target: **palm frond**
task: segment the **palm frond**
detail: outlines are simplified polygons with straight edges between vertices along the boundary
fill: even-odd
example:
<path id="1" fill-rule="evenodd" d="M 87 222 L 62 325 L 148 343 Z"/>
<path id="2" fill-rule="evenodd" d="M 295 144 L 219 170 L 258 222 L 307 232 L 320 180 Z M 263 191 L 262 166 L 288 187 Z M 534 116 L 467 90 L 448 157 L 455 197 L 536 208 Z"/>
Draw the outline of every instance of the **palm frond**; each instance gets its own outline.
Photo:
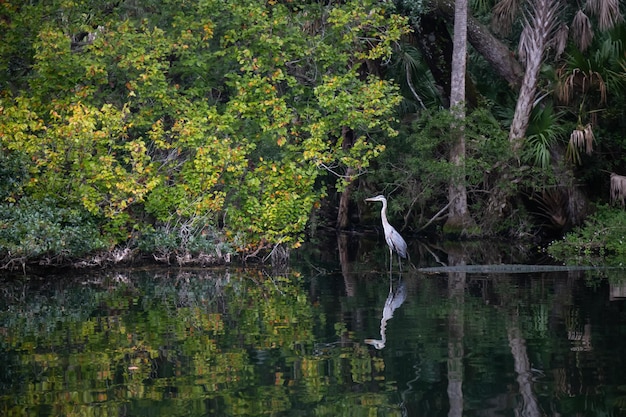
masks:
<path id="1" fill-rule="evenodd" d="M 611 172 L 610 178 L 611 196 L 611 201 L 614 205 L 617 201 L 624 208 L 626 197 L 626 177 Z"/>
<path id="2" fill-rule="evenodd" d="M 587 124 L 586 126 L 579 126 L 573 130 L 570 136 L 566 153 L 566 157 L 569 162 L 580 165 L 581 161 L 580 151 L 585 151 L 585 153 L 590 154 L 593 152 L 593 144 L 595 141 L 595 136 L 591 124 Z"/>
<path id="3" fill-rule="evenodd" d="M 394 73 L 394 78 L 402 81 L 400 83 L 405 99 L 399 110 L 401 114 L 410 114 L 434 105 L 438 105 L 438 94 L 430 73 L 418 49 L 409 43 L 402 43 L 396 52 L 393 67 Z"/>
<path id="4" fill-rule="evenodd" d="M 572 31 L 573 39 L 580 51 L 584 52 L 588 48 L 591 43 L 593 39 L 593 32 L 591 24 L 589 18 L 581 8 L 576 14 L 572 22 Z"/>
<path id="5" fill-rule="evenodd" d="M 561 66 L 556 71 L 557 81 L 555 89 L 556 96 L 559 102 L 568 105 L 571 101 L 573 94 L 573 78 L 568 75 L 567 72 L 568 68 L 565 66 Z"/>
<path id="6" fill-rule="evenodd" d="M 622 91 L 626 88 L 626 25 L 618 25 L 611 30 L 600 34 L 601 43 L 592 56 L 597 71 L 602 73 L 606 89 L 613 92 Z"/>
<path id="7" fill-rule="evenodd" d="M 600 46 L 596 51 L 594 57 L 596 61 L 601 62 L 605 62 L 615 58 L 621 56 L 625 50 L 624 46 L 624 39 L 616 38 L 610 37 L 612 36 L 607 36 L 602 42 Z"/>
<path id="8" fill-rule="evenodd" d="M 518 54 L 520 62 L 525 65 L 530 54 L 533 49 L 534 42 L 532 38 L 532 31 L 531 27 L 527 24 L 525 24 L 521 33 L 519 42 L 518 47 Z"/>
<path id="9" fill-rule="evenodd" d="M 558 81 L 555 90 L 557 97 L 561 103 L 568 105 L 576 98 L 584 97 L 591 92 L 595 92 L 599 94 L 599 104 L 605 103 L 607 98 L 607 85 L 601 71 L 606 72 L 604 67 L 608 65 L 606 62 L 593 60 L 578 51 L 571 51 L 568 56 L 567 62 L 557 70 Z"/>
<path id="10" fill-rule="evenodd" d="M 555 51 L 555 57 L 558 59 L 564 52 L 566 47 L 569 34 L 569 27 L 565 24 L 561 24 L 557 30 L 554 37 L 552 41 Z"/>
<path id="11" fill-rule="evenodd" d="M 619 8 L 619 0 L 588 0 L 585 9 L 591 14 L 597 16 L 599 29 L 603 31 L 613 28 L 617 24 L 624 20 Z"/>
<path id="12" fill-rule="evenodd" d="M 510 34 L 511 30 L 519 9 L 519 0 L 501 0 L 493 7 L 492 14 L 492 26 L 495 32 L 505 36 Z"/>
<path id="13" fill-rule="evenodd" d="M 470 5 L 472 10 L 480 13 L 489 11 L 491 1 L 489 0 L 472 0 Z"/>
<path id="14" fill-rule="evenodd" d="M 536 165 L 540 167 L 545 168 L 549 166 L 551 159 L 551 148 L 558 139 L 563 136 L 564 132 L 559 121 L 562 116 L 562 113 L 556 113 L 551 103 L 541 106 L 536 106 L 533 110 L 527 132 L 528 157 Z"/>

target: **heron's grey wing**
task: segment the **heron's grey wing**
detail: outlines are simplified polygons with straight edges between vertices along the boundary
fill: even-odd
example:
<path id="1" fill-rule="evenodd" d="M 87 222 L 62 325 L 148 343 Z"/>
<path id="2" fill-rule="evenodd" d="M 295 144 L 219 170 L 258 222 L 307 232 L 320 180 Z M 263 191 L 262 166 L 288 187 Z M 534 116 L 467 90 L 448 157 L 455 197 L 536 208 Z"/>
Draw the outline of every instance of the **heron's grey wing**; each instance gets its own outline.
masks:
<path id="1" fill-rule="evenodd" d="M 387 242 L 401 257 L 406 258 L 407 256 L 407 244 L 400 234 L 395 230 L 392 226 L 388 237 Z"/>

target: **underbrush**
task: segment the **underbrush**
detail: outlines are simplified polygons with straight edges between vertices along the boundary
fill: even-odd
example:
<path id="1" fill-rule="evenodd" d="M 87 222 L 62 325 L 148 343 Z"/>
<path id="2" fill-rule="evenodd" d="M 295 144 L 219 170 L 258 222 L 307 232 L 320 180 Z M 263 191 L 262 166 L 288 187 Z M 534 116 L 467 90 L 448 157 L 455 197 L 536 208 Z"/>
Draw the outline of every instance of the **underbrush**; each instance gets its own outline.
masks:
<path id="1" fill-rule="evenodd" d="M 142 232 L 127 233 L 124 227 L 118 227 L 115 232 L 112 227 L 84 210 L 73 208 L 59 207 L 56 201 L 50 200 L 39 201 L 25 198 L 16 203 L 7 203 L 0 205 L 0 269 L 12 270 L 25 269 L 27 265 L 89 267 L 100 266 L 147 259 L 151 262 L 182 265 L 203 265 L 229 263 L 234 253 L 233 249 L 220 238 L 219 232 L 197 221 L 180 222 L 156 227 L 151 227 Z M 119 239 L 118 235 L 126 235 L 128 239 Z"/>
<path id="2" fill-rule="evenodd" d="M 75 258 L 106 249 L 108 245 L 99 232 L 96 224 L 89 214 L 79 210 L 56 207 L 54 202 L 23 199 L 18 204 L 8 203 L 0 205 L 0 268 L 7 269 L 23 268 L 28 263 L 36 260 L 41 264 L 64 264 L 68 259 Z"/>
<path id="3" fill-rule="evenodd" d="M 585 221 L 584 225 L 567 234 L 560 240 L 552 242 L 547 249 L 548 253 L 557 260 L 570 264 L 585 264 L 607 266 L 621 266 L 626 265 L 626 210 L 619 208 L 603 205 L 597 207 L 597 211 Z"/>

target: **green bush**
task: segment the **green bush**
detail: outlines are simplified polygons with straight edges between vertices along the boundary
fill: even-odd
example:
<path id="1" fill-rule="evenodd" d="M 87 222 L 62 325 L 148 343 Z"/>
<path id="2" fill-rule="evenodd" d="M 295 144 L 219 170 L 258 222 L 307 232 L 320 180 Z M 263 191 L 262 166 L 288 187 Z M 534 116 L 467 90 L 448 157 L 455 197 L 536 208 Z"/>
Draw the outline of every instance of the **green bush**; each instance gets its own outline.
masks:
<path id="1" fill-rule="evenodd" d="M 389 209 L 389 216 L 399 224 L 399 219 L 405 217 L 406 227 L 419 229 L 447 204 L 449 182 L 456 168 L 449 161 L 449 152 L 454 139 L 450 134 L 450 126 L 456 122 L 448 110 L 438 110 L 422 114 L 418 121 L 411 126 L 403 126 L 399 135 L 386 143 L 385 152 L 375 161 L 375 169 L 367 175 L 363 183 L 367 185 L 354 196 L 360 200 L 371 195 L 374 191 L 393 196 L 393 203 Z M 493 189 L 508 195 L 515 195 L 517 184 L 503 174 L 516 169 L 507 163 L 511 158 L 510 147 L 506 133 L 487 108 L 480 108 L 468 114 L 464 126 L 466 141 L 465 177 L 468 194 L 468 200 L 477 224 L 486 233 L 500 233 L 487 208 Z M 410 212 L 411 218 L 405 216 Z"/>
<path id="2" fill-rule="evenodd" d="M 138 243 L 138 247 L 142 252 L 153 255 L 156 259 L 169 262 L 172 256 L 188 255 L 192 257 L 197 257 L 200 255 L 206 255 L 219 260 L 234 253 L 233 248 L 224 241 L 216 230 L 197 220 L 185 223 L 171 224 L 164 224 L 142 234 Z"/>
<path id="3" fill-rule="evenodd" d="M 9 153 L 0 146 L 0 201 L 9 201 L 14 198 L 14 195 L 19 192 L 21 187 L 25 180 L 27 174 L 22 160 L 24 156 L 17 153 Z"/>
<path id="4" fill-rule="evenodd" d="M 560 240 L 552 242 L 546 250 L 549 254 L 560 261 L 570 264 L 587 264 L 621 266 L 626 265 L 626 210 L 605 205 L 598 207 L 596 212 L 588 218 L 584 225 L 567 234 Z"/>
<path id="5" fill-rule="evenodd" d="M 49 200 L 40 201 L 28 199 L 23 199 L 16 203 L 7 203 L 0 205 L 0 258 L 5 265 L 18 260 L 23 263 L 31 260 L 49 256 L 57 259 L 64 258 L 74 258 L 106 248 L 107 243 L 100 234 L 97 224 L 92 216 L 84 211 L 74 209 L 57 207 L 55 201 Z"/>

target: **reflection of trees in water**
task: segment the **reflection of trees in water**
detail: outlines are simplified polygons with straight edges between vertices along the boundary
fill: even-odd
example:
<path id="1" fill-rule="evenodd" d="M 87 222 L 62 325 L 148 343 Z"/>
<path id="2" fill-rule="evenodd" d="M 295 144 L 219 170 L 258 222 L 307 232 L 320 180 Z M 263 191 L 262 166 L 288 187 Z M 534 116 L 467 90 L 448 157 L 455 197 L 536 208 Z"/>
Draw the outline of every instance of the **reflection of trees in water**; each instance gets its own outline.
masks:
<path id="1" fill-rule="evenodd" d="M 449 404 L 448 417 L 461 417 L 463 413 L 464 404 L 462 384 L 463 386 L 464 369 L 463 362 L 464 356 L 465 314 L 465 298 L 466 276 L 466 272 L 450 272 L 448 275 L 448 298 L 450 305 L 450 310 L 448 314 L 448 347 L 447 370 L 448 385 L 447 389 Z M 462 253 L 450 253 L 448 257 L 450 266 L 454 266 L 465 265 L 466 260 Z"/>
<path id="2" fill-rule="evenodd" d="M 17 376 L 33 382 L 24 398 L 59 399 L 54 405 L 69 413 L 94 402 L 129 407 L 128 398 L 147 402 L 184 396 L 202 415 L 215 410 L 234 413 L 235 405 L 251 410 L 272 402 L 278 412 L 296 404 L 322 415 L 339 415 L 348 408 L 357 416 L 386 410 L 388 415 L 428 415 L 476 411 L 479 402 L 481 415 L 532 414 L 532 394 L 539 410 L 548 413 L 569 401 L 605 399 L 612 361 L 604 355 L 602 334 L 598 335 L 597 307 L 619 316 L 621 310 L 613 304 L 584 308 L 580 298 L 585 286 L 579 277 L 563 274 L 505 275 L 452 274 L 427 276 L 406 272 L 402 277 L 406 300 L 385 327 L 393 338 L 382 351 L 363 344 L 363 338 L 377 333 L 383 305 L 390 295 L 388 276 L 370 272 L 355 272 L 351 264 L 341 274 L 326 278 L 325 288 L 318 282 L 313 301 L 304 288 L 315 280 L 300 282 L 292 276 L 269 276 L 262 271 L 232 272 L 205 270 L 163 270 L 136 274 L 120 273 L 37 283 L 27 279 L 7 281 L 0 292 L 0 318 L 1 345 L 14 350 L 0 357 L 7 366 L 0 374 L 0 385 L 10 391 Z M 75 410 L 62 409 L 63 390 L 73 390 L 83 396 Z M 63 383 L 46 392 L 42 381 L 54 374 Z M 615 396 L 593 406 L 605 411 Z M 363 326 L 364 311 L 377 314 Z M 481 391 L 474 388 L 477 375 L 490 381 L 479 383 Z M 581 349 L 592 334 L 593 350 Z M 392 289 L 397 293 L 399 281 L 395 276 Z M 545 376 L 532 370 L 531 365 L 545 372 Z"/>
<path id="3" fill-rule="evenodd" d="M 516 408 L 516 414 L 525 417 L 540 417 L 541 413 L 537 398 L 533 390 L 533 376 L 526 346 L 526 340 L 523 338 L 519 323 L 517 314 L 511 313 L 509 317 L 507 332 L 509 344 L 514 361 L 514 369 L 517 375 L 516 379 L 521 400 Z"/>
<path id="4" fill-rule="evenodd" d="M 601 361 L 592 353 L 592 331 L 594 324 L 591 317 L 581 311 L 582 305 L 590 306 L 594 304 L 580 298 L 581 293 L 588 291 L 583 278 L 589 276 L 590 272 L 571 271 L 551 274 L 544 273 L 509 275 L 501 274 L 488 278 L 476 279 L 480 284 L 482 297 L 489 305 L 506 314 L 506 331 L 516 376 L 516 399 L 514 406 L 518 415 L 531 417 L 545 414 L 546 410 L 557 409 L 566 403 L 579 401 L 581 395 L 588 407 L 595 408 L 594 398 L 604 397 L 605 370 L 612 368 L 610 356 Z M 596 316 L 596 326 L 600 324 L 604 317 Z M 550 359 L 545 361 L 530 358 Z M 552 387 L 547 392 L 545 387 Z M 596 297 L 604 296 L 600 293 Z"/>
<path id="5" fill-rule="evenodd" d="M 461 411 L 463 402 L 457 399 L 465 396 L 465 404 L 481 404 L 482 415 L 500 415 L 508 412 L 527 417 L 542 415 L 566 407 L 570 410 L 586 410 L 594 416 L 600 410 L 610 411 L 611 405 L 621 401 L 619 397 L 606 398 L 607 393 L 615 389 L 615 371 L 609 372 L 619 360 L 606 352 L 611 350 L 605 339 L 619 335 L 602 335 L 598 341 L 598 332 L 608 327 L 602 323 L 609 318 L 597 312 L 606 311 L 614 322 L 620 314 L 619 303 L 609 302 L 608 282 L 601 285 L 606 289 L 599 291 L 589 290 L 589 271 L 572 272 L 520 274 L 467 274 L 465 284 L 461 285 L 462 279 L 451 274 L 425 275 L 418 293 L 419 300 L 414 299 L 403 311 L 410 314 L 416 303 L 422 303 L 440 314 L 445 310 L 448 321 L 448 350 L 447 365 L 449 412 Z M 425 382 L 411 383 L 411 392 L 402 392 L 411 408 L 416 408 L 415 399 L 433 397 L 425 388 Z M 435 357 L 440 346 L 435 332 L 430 338 L 420 340 L 423 345 L 422 357 Z M 475 380 L 477 374 L 486 376 L 495 391 L 486 398 L 477 396 L 477 387 L 484 383 Z M 420 329 L 420 335 L 430 335 L 426 326 L 437 321 L 421 320 L 417 315 L 409 315 Z M 438 297 L 445 297 L 448 307 L 444 308 L 437 301 Z M 442 288 L 442 277 L 447 277 L 448 288 Z M 464 375 L 463 366 L 469 364 L 470 373 Z M 513 373 L 508 383 L 502 373 Z M 420 361 L 419 368 L 427 370 L 428 364 Z M 503 361 L 509 364 L 507 369 L 502 370 Z M 463 326 L 458 326 L 461 312 Z M 470 345 L 470 349 L 463 352 L 464 346 Z M 397 323 L 400 328 L 407 324 Z M 592 285 L 600 286 L 595 280 Z M 492 360 L 497 358 L 498 366 Z M 454 344 L 463 339 L 464 343 Z M 593 301 L 584 297 L 594 297 Z M 503 351 L 500 346 L 509 348 Z"/>

